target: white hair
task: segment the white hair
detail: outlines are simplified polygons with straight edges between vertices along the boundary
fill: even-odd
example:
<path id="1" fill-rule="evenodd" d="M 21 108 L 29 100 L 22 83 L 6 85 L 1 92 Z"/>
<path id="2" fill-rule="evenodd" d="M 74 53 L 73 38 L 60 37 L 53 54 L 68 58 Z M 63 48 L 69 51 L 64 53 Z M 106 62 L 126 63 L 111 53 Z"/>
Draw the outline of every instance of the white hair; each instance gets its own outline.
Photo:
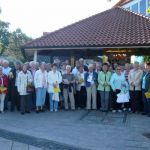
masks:
<path id="1" fill-rule="evenodd" d="M 80 58 L 79 61 L 84 61 L 84 59 L 82 58 Z"/>
<path id="2" fill-rule="evenodd" d="M 29 64 L 30 68 L 32 65 L 36 65 L 36 62 L 34 61 L 30 61 Z"/>
<path id="3" fill-rule="evenodd" d="M 71 71 L 71 67 L 72 66 L 68 65 L 67 64 L 66 69 L 70 69 Z"/>
<path id="4" fill-rule="evenodd" d="M 8 64 L 9 66 L 9 61 L 8 60 L 4 60 L 1 62 Z"/>
<path id="5" fill-rule="evenodd" d="M 93 64 L 89 64 L 88 68 L 89 68 L 93 67 Z"/>

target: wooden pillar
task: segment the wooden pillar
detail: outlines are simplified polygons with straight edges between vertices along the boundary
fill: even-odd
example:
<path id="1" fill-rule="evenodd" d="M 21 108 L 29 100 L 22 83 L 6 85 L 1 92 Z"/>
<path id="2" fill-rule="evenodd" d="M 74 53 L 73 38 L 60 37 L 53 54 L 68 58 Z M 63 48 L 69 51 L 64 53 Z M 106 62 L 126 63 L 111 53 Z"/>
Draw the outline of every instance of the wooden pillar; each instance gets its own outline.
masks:
<path id="1" fill-rule="evenodd" d="M 37 62 L 37 50 L 34 51 L 34 56 L 33 61 Z"/>

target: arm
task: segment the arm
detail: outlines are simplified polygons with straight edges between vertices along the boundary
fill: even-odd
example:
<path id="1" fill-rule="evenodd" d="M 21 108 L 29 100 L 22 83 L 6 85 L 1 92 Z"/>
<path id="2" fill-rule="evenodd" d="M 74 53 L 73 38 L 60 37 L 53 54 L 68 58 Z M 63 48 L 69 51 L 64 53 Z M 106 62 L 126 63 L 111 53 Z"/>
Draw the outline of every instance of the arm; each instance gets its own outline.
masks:
<path id="1" fill-rule="evenodd" d="M 114 92 L 116 89 L 114 83 L 115 82 L 114 73 L 111 77 L 110 82 L 110 84 Z"/>

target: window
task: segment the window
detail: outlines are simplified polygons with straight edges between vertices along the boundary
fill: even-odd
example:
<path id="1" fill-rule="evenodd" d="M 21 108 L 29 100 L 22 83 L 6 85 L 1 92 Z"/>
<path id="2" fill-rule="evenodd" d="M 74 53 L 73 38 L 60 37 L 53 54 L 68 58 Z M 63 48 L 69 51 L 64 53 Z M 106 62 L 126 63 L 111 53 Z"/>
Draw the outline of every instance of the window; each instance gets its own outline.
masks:
<path id="1" fill-rule="evenodd" d="M 140 13 L 144 15 L 146 15 L 146 0 L 141 0 L 140 3 Z"/>
<path id="2" fill-rule="evenodd" d="M 132 6 L 132 10 L 133 12 L 137 12 L 138 14 L 138 3 L 133 5 Z"/>

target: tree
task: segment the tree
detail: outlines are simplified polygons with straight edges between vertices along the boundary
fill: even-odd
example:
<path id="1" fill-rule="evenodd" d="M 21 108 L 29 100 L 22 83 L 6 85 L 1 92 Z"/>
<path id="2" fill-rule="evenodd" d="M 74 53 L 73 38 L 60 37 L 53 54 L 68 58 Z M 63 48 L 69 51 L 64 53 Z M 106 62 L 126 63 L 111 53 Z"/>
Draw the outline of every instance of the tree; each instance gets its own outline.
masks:
<path id="1" fill-rule="evenodd" d="M 5 50 L 7 47 L 9 43 L 9 36 L 10 34 L 8 30 L 9 28 L 9 23 L 5 22 L 4 22 L 0 20 L 0 54 L 2 54 Z"/>

